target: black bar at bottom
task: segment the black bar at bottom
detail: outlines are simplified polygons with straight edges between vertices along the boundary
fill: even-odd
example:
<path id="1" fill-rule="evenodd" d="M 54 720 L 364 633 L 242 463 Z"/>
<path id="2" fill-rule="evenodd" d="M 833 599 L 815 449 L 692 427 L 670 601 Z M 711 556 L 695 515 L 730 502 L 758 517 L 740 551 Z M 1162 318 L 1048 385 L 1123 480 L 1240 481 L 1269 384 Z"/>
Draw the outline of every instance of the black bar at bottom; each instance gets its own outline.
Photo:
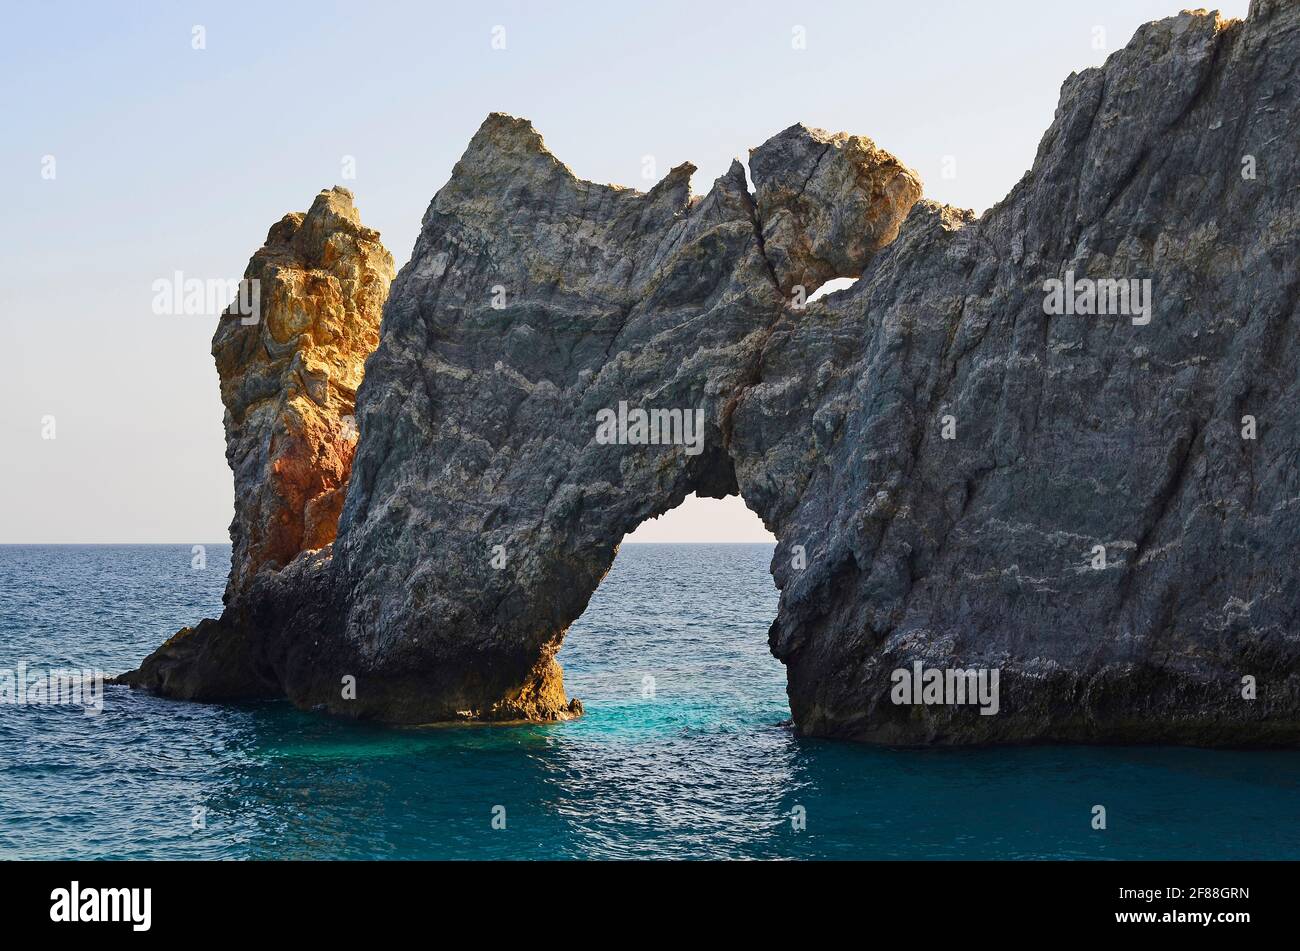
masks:
<path id="1" fill-rule="evenodd" d="M 1293 931 L 1297 917 L 1292 896 L 1298 863 L 1131 862 L 1121 863 L 979 862 L 714 863 L 439 863 L 435 862 L 117 863 L 0 862 L 0 915 L 15 935 L 34 929 L 76 938 L 170 936 L 247 937 L 375 936 L 375 929 L 442 927 L 454 921 L 472 937 L 507 934 L 538 914 L 553 919 L 556 940 L 580 930 L 592 912 L 631 915 L 626 924 L 668 940 L 684 914 L 705 913 L 716 928 L 731 925 L 763 928 L 777 918 L 792 926 L 801 915 L 817 915 L 824 927 L 833 917 L 867 937 L 915 924 L 926 938 L 969 933 L 973 923 L 995 928 L 998 936 L 1099 933 L 1186 936 L 1193 931 L 1221 938 Z"/>

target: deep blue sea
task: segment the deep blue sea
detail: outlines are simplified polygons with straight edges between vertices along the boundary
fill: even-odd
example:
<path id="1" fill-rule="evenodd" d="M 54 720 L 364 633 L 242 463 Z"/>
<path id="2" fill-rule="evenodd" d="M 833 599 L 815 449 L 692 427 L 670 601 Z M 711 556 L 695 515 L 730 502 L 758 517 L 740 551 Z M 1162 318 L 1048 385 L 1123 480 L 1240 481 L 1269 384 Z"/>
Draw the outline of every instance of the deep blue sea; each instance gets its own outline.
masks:
<path id="1" fill-rule="evenodd" d="M 767 652 L 766 633 L 776 606 L 767 545 L 627 545 L 560 653 L 570 694 L 582 698 L 588 714 L 575 722 L 543 726 L 469 726 L 405 729 L 360 725 L 294 710 L 285 703 L 227 706 L 188 704 L 108 686 L 100 715 L 65 706 L 0 705 L 0 858 L 882 858 L 1300 859 L 1300 752 L 1219 752 L 1171 748 L 1048 747 L 970 750 L 892 750 L 797 738 L 788 729 L 783 667 Z M 210 545 L 206 570 L 191 569 L 191 546 L 0 546 L 0 668 L 97 667 L 114 674 L 129 668 L 179 627 L 219 611 L 230 546 Z M 1095 803 L 1107 808 L 1107 830 L 1090 828 Z"/>

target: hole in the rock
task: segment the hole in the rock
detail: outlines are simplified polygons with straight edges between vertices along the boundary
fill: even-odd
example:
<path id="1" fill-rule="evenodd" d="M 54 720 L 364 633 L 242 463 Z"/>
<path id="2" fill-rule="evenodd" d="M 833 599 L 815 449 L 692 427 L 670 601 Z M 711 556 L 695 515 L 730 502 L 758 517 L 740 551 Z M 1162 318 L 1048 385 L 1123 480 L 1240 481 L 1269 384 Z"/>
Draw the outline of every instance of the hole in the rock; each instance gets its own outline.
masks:
<path id="1" fill-rule="evenodd" d="M 680 505 L 657 518 L 648 519 L 625 537 L 622 544 L 651 543 L 775 543 L 775 538 L 763 525 L 757 515 L 748 508 L 739 496 L 734 495 L 721 499 L 706 498 L 691 494 Z"/>
<path id="2" fill-rule="evenodd" d="M 815 301 L 832 293 L 843 290 L 850 287 L 857 282 L 858 278 L 846 278 L 834 278 L 830 279 L 823 284 L 806 299 L 809 302 Z"/>
<path id="3" fill-rule="evenodd" d="M 753 728 L 756 743 L 773 725 L 789 717 L 784 668 L 769 652 L 766 637 L 777 610 L 778 594 L 769 571 L 775 540 L 738 496 L 712 500 L 691 495 L 677 508 L 644 523 L 626 537 L 612 568 L 593 595 L 583 615 L 570 627 L 559 655 L 568 694 L 582 699 L 587 711 L 580 728 L 618 734 L 699 731 L 700 742 L 720 729 Z"/>

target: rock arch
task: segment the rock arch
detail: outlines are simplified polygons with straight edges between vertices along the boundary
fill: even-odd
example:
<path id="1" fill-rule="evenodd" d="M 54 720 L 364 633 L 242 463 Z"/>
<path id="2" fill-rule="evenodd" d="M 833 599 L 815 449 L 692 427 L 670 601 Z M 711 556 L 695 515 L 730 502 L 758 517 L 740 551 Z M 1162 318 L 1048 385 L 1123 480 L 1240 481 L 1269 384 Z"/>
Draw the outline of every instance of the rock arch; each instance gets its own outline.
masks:
<path id="1" fill-rule="evenodd" d="M 793 126 L 752 153 L 753 194 L 738 162 L 702 197 L 691 197 L 687 164 L 644 193 L 581 181 L 549 153 L 526 120 L 490 115 L 427 210 L 412 259 L 395 279 L 357 398 L 360 437 L 334 544 L 254 576 L 219 619 L 174 638 L 125 680 L 179 696 L 287 695 L 300 705 L 398 722 L 573 716 L 553 654 L 610 565 L 624 533 L 687 495 L 738 492 L 779 539 L 772 571 L 782 597 L 769 644 L 788 669 L 792 715 L 803 732 L 891 743 L 1151 740 L 1208 744 L 1293 744 L 1300 741 L 1300 618 L 1293 552 L 1300 494 L 1296 299 L 1300 242 L 1290 188 L 1299 110 L 1268 106 L 1300 95 L 1300 9 L 1257 1 L 1247 22 L 1194 11 L 1146 26 L 1101 69 L 1070 76 L 1032 168 L 1004 201 L 981 217 L 920 199 L 916 176 L 867 140 Z M 1066 272 L 1154 280 L 1153 320 L 1046 315 L 1042 282 Z M 999 670 L 1002 694 L 997 716 L 963 705 L 903 706 L 890 702 L 891 673 L 914 666 Z M 620 405 L 703 412 L 704 451 L 690 456 L 682 444 L 606 444 L 595 439 L 598 413 Z M 793 291 L 861 273 L 851 289 L 797 309 Z M 1253 149 L 1273 174 L 1247 181 L 1238 174 L 1241 153 Z M 1250 444 L 1237 435 L 1245 411 L 1266 423 Z M 1099 542 L 1113 554 L 1105 571 L 1089 568 L 1086 555 Z M 1247 703 L 1237 687 L 1244 673 L 1266 685 Z M 356 698 L 340 696 L 342 675 L 357 677 Z"/>
<path id="2" fill-rule="evenodd" d="M 567 708 L 553 654 L 613 561 L 619 540 L 641 522 L 674 507 L 690 492 L 715 497 L 748 491 L 736 478 L 733 416 L 760 373 L 765 348 L 777 323 L 801 318 L 789 305 L 789 284 L 864 265 L 876 243 L 859 240 L 858 258 L 824 263 L 825 246 L 841 247 L 840 230 L 895 232 L 921 190 L 915 175 L 866 140 L 793 127 L 753 153 L 757 203 L 738 162 L 702 198 L 689 195 L 690 165 L 680 166 L 646 194 L 579 180 L 547 151 L 538 133 L 523 119 L 489 116 L 428 211 L 413 260 L 397 279 L 385 314 L 384 341 L 370 362 L 359 400 L 361 433 L 384 430 L 393 438 L 361 442 L 334 555 L 335 571 L 351 580 L 344 623 L 349 631 L 394 631 L 432 647 L 440 670 L 463 662 L 455 683 L 480 682 L 486 670 L 501 672 L 482 692 L 459 690 L 430 718 L 562 715 Z M 632 439 L 610 444 L 596 438 L 601 413 L 695 416 L 703 427 L 702 445 Z M 855 186 L 877 199 L 859 199 L 860 211 L 833 219 L 824 207 Z M 765 233 L 757 207 L 769 204 L 783 223 Z M 790 221 L 815 210 L 821 216 L 800 231 Z"/>

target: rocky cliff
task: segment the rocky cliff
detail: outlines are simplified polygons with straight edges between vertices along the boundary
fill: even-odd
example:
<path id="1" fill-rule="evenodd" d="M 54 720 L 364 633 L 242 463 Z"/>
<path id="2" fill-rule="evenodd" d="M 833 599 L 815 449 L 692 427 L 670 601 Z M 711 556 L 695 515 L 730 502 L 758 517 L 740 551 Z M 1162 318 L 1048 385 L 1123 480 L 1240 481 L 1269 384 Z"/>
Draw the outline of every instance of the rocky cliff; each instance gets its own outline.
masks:
<path id="1" fill-rule="evenodd" d="M 375 232 L 362 226 L 347 189 L 322 190 L 306 214 L 290 213 L 270 229 L 266 243 L 251 259 L 244 279 L 258 281 L 260 312 L 251 323 L 227 312 L 219 322 L 212 346 L 224 403 L 228 461 L 237 487 L 232 535 L 232 567 L 226 601 L 242 592 L 259 570 L 282 568 L 301 552 L 333 542 L 358 435 L 353 409 L 366 358 L 378 346 L 380 317 L 394 273 L 393 260 Z"/>
<path id="2" fill-rule="evenodd" d="M 691 197 L 685 165 L 645 193 L 577 180 L 526 121 L 491 115 L 427 210 L 412 258 L 395 280 L 356 402 L 361 434 L 335 541 L 286 565 L 280 549 L 215 621 L 154 654 L 127 681 L 179 696 L 286 695 L 299 705 L 398 722 L 572 716 L 554 653 L 611 564 L 623 534 L 689 495 L 740 494 L 779 539 L 771 569 L 782 596 L 770 648 L 788 667 L 790 706 L 800 732 L 887 743 L 1142 741 L 1253 745 L 1300 743 L 1300 585 L 1293 550 L 1300 537 L 1297 296 L 1300 223 L 1295 150 L 1300 98 L 1300 5 L 1257 0 L 1245 22 L 1196 11 L 1145 26 L 1101 68 L 1070 76 L 1031 169 L 1006 199 L 981 217 L 921 199 L 917 176 L 869 140 L 793 126 L 750 153 L 753 193 L 738 162 L 702 197 Z M 997 713 L 966 703 L 896 703 L 897 670 L 997 672 Z M 803 303 L 828 277 L 861 275 L 850 289 Z M 235 468 L 241 491 L 263 492 L 266 470 Z"/>
<path id="3" fill-rule="evenodd" d="M 275 572 L 304 551 L 319 549 L 334 540 L 358 436 L 354 406 L 366 359 L 378 344 L 381 313 L 394 275 L 394 263 L 375 231 L 362 226 L 350 192 L 338 187 L 320 192 L 306 213 L 288 213 L 270 229 L 264 246 L 252 256 L 243 278 L 257 293 L 243 292 L 239 302 L 220 317 L 212 345 L 225 411 L 226 455 L 235 481 L 235 515 L 231 525 L 232 563 L 224 599 L 227 609 L 222 619 L 181 630 L 145 664 L 151 685 L 180 696 L 276 695 L 274 677 L 264 677 L 243 645 L 247 625 L 241 623 L 243 597 L 259 572 Z M 192 653 L 201 644 L 219 656 L 206 666 L 192 663 Z"/>

